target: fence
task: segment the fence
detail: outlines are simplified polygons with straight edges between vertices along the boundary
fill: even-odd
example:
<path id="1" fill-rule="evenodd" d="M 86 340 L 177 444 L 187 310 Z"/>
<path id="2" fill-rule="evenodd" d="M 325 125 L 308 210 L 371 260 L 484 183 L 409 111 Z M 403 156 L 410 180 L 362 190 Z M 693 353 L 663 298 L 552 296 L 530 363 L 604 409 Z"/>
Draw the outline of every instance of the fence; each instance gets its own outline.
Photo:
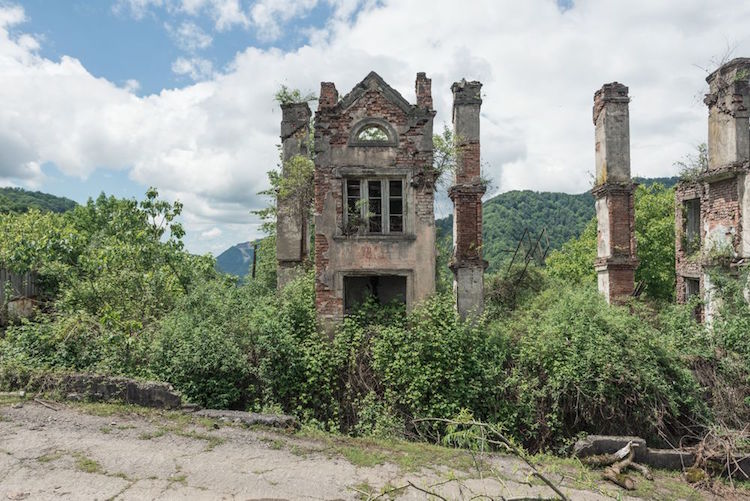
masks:
<path id="1" fill-rule="evenodd" d="M 0 306 L 1 306 L 12 300 L 24 298 L 34 298 L 38 296 L 40 292 L 37 275 L 33 272 L 18 273 L 12 272 L 4 268 L 0 268 Z"/>

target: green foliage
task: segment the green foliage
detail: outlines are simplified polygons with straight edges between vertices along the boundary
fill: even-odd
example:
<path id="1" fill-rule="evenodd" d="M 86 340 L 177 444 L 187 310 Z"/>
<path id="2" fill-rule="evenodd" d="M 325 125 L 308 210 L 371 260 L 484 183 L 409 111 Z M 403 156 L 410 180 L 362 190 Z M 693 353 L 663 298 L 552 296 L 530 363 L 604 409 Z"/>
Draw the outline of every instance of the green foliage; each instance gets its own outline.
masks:
<path id="1" fill-rule="evenodd" d="M 648 185 L 639 185 L 635 193 L 635 226 L 637 245 L 637 255 L 641 263 L 636 271 L 636 281 L 644 281 L 647 296 L 655 299 L 668 300 L 673 297 L 675 285 L 674 208 L 674 191 L 656 183 Z M 547 259 L 547 269 L 550 276 L 574 283 L 592 283 L 597 279 L 593 264 L 596 257 L 597 235 L 597 225 L 596 218 L 592 218 L 580 236 L 565 243 L 560 250 L 551 251 Z"/>
<path id="2" fill-rule="evenodd" d="M 517 264 L 510 268 L 485 277 L 485 298 L 488 314 L 493 318 L 500 318 L 532 299 L 546 286 L 544 270 L 529 262 L 529 266 Z"/>
<path id="3" fill-rule="evenodd" d="M 62 213 L 72 209 L 76 206 L 75 202 L 69 199 L 48 194 L 36 191 L 37 192 L 28 191 L 21 188 L 0 187 L 0 213 L 23 213 L 33 209 L 42 212 Z"/>
<path id="4" fill-rule="evenodd" d="M 250 306 L 243 295 L 234 289 L 225 287 L 221 283 L 215 282 L 198 287 L 189 295 L 179 300 L 174 310 L 160 322 L 154 345 L 152 371 L 159 378 L 170 382 L 180 389 L 189 400 L 211 408 L 225 408 L 239 402 L 250 379 L 250 366 L 247 362 L 247 351 L 252 342 L 252 335 L 246 332 L 246 313 Z"/>
<path id="5" fill-rule="evenodd" d="M 673 298 L 675 289 L 675 248 L 674 189 L 668 189 L 657 183 L 649 186 L 639 185 L 635 194 L 635 227 L 637 246 L 637 255 L 640 261 L 635 277 L 636 281 L 643 281 L 646 285 L 646 294 L 653 299 L 669 300 Z"/>
<path id="6" fill-rule="evenodd" d="M 680 181 L 694 182 L 708 169 L 708 148 L 706 143 L 701 143 L 696 148 L 696 153 L 687 155 L 685 156 L 684 160 L 675 162 L 674 166 L 678 167 Z"/>
<path id="7" fill-rule="evenodd" d="M 594 269 L 594 263 L 597 253 L 596 249 L 597 241 L 597 221 L 593 217 L 588 223 L 579 237 L 570 240 L 562 245 L 561 250 L 554 250 L 549 253 L 546 262 L 547 270 L 550 276 L 572 283 L 578 283 L 582 284 L 595 283 L 596 279 L 596 273 Z"/>
<path id="8" fill-rule="evenodd" d="M 315 94 L 311 92 L 304 94 L 298 89 L 291 89 L 282 84 L 280 88 L 273 97 L 280 104 L 285 104 L 304 103 L 317 100 L 317 98 Z"/>
<path id="9" fill-rule="evenodd" d="M 680 424 L 704 418 L 706 413 L 701 399 L 700 388 L 680 357 L 672 342 L 625 308 L 607 306 L 594 287 L 560 287 L 551 288 L 539 296 L 535 302 L 513 325 L 518 348 L 507 384 L 517 405 L 515 414 L 507 425 L 537 449 L 561 444 L 561 440 L 582 431 L 609 434 L 636 435 L 659 441 L 659 430 L 669 435 L 676 433 Z"/>

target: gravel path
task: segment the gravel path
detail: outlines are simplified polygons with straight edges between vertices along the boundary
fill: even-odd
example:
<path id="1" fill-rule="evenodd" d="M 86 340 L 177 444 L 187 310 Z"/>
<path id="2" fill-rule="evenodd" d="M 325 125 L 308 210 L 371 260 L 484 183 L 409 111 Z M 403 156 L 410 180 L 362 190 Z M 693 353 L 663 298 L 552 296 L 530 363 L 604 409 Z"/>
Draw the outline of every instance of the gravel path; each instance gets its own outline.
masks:
<path id="1" fill-rule="evenodd" d="M 400 461 L 391 461 L 387 450 L 374 453 L 364 444 L 361 449 L 347 445 L 346 439 L 321 439 L 303 438 L 298 435 L 235 426 L 175 413 L 160 413 L 152 411 L 118 412 L 107 416 L 95 415 L 110 411 L 114 408 L 53 403 L 60 410 L 52 410 L 32 401 L 22 403 L 0 403 L 0 499 L 106 499 L 129 500 L 164 499 L 241 499 L 245 500 L 298 499 L 368 499 L 394 487 L 412 484 L 440 494 L 447 499 L 470 499 L 480 493 L 492 495 L 495 499 L 517 497 L 552 497 L 551 491 L 537 481 L 529 481 L 529 469 L 514 457 L 496 456 L 491 459 L 492 475 L 480 479 L 475 469 L 448 464 L 419 465 L 416 469 L 403 467 L 409 452 L 398 451 Z M 591 490 L 585 490 L 574 472 L 566 472 L 563 468 L 548 474 L 555 481 L 562 480 L 565 492 L 573 499 L 592 500 L 611 499 L 606 493 L 617 495 L 617 488 L 606 485 L 590 485 Z M 399 499 L 426 499 L 428 494 L 411 487 L 391 494 Z"/>

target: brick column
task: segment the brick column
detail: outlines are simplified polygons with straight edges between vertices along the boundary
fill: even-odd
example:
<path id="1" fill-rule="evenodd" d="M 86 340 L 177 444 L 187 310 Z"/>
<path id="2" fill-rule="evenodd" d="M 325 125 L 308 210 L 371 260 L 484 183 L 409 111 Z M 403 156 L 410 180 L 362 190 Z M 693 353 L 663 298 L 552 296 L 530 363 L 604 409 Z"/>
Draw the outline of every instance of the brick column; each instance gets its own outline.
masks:
<path id="1" fill-rule="evenodd" d="M 300 205 L 299 201 L 289 198 L 277 197 L 277 204 L 276 247 L 277 261 L 277 286 L 280 290 L 289 282 L 295 278 L 299 269 L 308 259 L 309 247 L 308 228 L 309 222 L 305 216 L 305 210 Z M 308 156 L 308 143 L 310 128 L 311 111 L 307 103 L 281 104 L 282 114 L 281 131 L 282 153 L 282 176 L 288 175 L 287 168 L 287 162 L 297 155 Z"/>
<path id="2" fill-rule="evenodd" d="M 463 319 L 470 314 L 481 314 L 484 305 L 483 290 L 483 275 L 488 263 L 482 259 L 482 206 L 481 199 L 486 189 L 480 178 L 480 132 L 481 82 L 463 80 L 453 84 L 451 88 L 453 95 L 453 118 L 454 134 L 457 144 L 457 163 L 454 184 L 448 192 L 454 204 L 453 251 L 450 267 L 454 274 L 454 290 L 458 312 Z"/>
<path id="3" fill-rule="evenodd" d="M 596 186 L 591 190 L 595 198 L 598 228 L 596 269 L 599 289 L 609 303 L 621 302 L 634 292 L 634 274 L 637 267 L 634 216 L 634 185 L 631 180 L 630 167 L 628 88 L 620 83 L 614 82 L 605 85 L 594 94 L 593 120 L 595 127 Z"/>

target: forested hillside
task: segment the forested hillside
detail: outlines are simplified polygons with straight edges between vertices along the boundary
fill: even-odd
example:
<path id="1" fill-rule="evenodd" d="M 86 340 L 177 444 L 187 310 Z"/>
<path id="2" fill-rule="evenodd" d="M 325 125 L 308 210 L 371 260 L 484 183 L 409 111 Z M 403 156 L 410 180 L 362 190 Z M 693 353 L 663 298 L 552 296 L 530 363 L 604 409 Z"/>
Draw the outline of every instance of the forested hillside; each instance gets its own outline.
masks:
<path id="1" fill-rule="evenodd" d="M 576 195 L 552 192 L 537 192 L 524 190 L 506 192 L 496 196 L 484 203 L 483 222 L 483 239 L 484 257 L 489 263 L 489 271 L 495 271 L 512 256 L 526 228 L 536 238 L 546 226 L 551 249 L 558 249 L 567 241 L 580 235 L 588 223 L 594 216 L 594 201 L 592 195 L 588 192 Z M 453 219 L 451 215 L 436 222 L 439 234 L 443 238 L 451 239 Z M 658 183 L 668 188 L 676 184 L 678 177 L 669 178 L 636 178 L 635 182 L 646 185 Z"/>
<path id="2" fill-rule="evenodd" d="M 0 213 L 8 213 L 12 212 L 21 213 L 25 212 L 33 208 L 45 212 L 51 212 L 60 213 L 70 210 L 76 206 L 75 202 L 67 198 L 54 196 L 49 194 L 36 191 L 30 191 L 20 188 L 0 187 Z"/>

